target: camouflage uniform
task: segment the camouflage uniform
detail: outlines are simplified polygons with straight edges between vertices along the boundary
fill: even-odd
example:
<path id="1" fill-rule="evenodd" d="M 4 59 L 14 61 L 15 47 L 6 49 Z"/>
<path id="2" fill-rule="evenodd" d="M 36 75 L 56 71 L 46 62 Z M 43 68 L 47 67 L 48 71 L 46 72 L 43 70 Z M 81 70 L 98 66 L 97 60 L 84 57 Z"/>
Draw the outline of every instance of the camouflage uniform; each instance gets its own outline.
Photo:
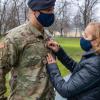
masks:
<path id="1" fill-rule="evenodd" d="M 8 99 L 9 100 L 54 100 L 54 91 L 52 86 L 47 75 L 45 66 L 44 61 L 46 60 L 46 56 L 48 52 L 50 52 L 45 46 L 45 41 L 48 36 L 45 32 L 41 33 L 28 22 L 24 24 L 7 32 L 7 35 L 2 40 L 0 44 L 0 97 L 2 97 L 6 91 L 5 82 L 5 75 L 11 70 L 12 70 L 12 74 L 10 82 L 11 89 L 11 93 Z"/>

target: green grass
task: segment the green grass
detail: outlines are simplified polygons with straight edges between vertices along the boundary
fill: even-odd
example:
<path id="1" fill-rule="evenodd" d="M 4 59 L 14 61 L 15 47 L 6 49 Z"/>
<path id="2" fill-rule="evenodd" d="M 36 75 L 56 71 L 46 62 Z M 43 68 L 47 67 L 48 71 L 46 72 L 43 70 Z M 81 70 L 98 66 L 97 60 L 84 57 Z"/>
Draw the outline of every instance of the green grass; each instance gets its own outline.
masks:
<path id="1" fill-rule="evenodd" d="M 80 43 L 79 38 L 55 38 L 55 39 L 61 46 L 69 56 L 73 58 L 74 60 L 78 62 L 79 61 L 81 56 L 83 52 L 80 47 Z M 63 76 L 67 75 L 69 72 L 59 61 L 57 62 L 62 75 Z"/>

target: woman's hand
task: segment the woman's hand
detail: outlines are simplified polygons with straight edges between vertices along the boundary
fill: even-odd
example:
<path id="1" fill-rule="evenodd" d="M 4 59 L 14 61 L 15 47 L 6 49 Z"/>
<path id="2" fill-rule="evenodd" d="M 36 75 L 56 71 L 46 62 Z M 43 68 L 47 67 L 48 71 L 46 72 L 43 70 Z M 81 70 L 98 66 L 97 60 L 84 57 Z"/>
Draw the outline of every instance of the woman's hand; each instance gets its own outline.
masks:
<path id="1" fill-rule="evenodd" d="M 59 48 L 59 44 L 53 40 L 48 40 L 47 43 L 47 47 L 54 51 L 54 52 L 58 52 L 60 47 Z"/>
<path id="2" fill-rule="evenodd" d="M 47 59 L 48 64 L 51 64 L 56 63 L 56 59 L 49 53 L 48 52 Z"/>

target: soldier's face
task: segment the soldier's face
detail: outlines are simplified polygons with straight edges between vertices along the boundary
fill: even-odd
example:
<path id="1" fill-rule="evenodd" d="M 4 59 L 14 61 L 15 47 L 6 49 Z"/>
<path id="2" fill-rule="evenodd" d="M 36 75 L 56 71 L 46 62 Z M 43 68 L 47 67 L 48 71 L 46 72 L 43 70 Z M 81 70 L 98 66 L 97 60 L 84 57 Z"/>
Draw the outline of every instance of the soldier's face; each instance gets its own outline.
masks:
<path id="1" fill-rule="evenodd" d="M 54 7 L 49 8 L 44 10 L 40 10 L 40 12 L 47 13 L 47 14 L 54 13 Z"/>
<path id="2" fill-rule="evenodd" d="M 32 18 L 31 19 L 33 19 L 33 21 L 32 22 L 34 22 L 35 21 L 35 23 L 37 23 L 38 26 L 40 26 L 40 27 L 48 27 L 51 26 L 54 23 L 54 20 L 55 20 L 55 16 L 54 16 L 54 8 L 52 7 L 52 8 L 49 8 L 44 10 L 39 10 L 39 11 L 32 11 L 32 16 L 31 16 Z M 32 17 L 33 16 L 33 17 Z"/>
<path id="3" fill-rule="evenodd" d="M 33 11 L 36 16 L 37 16 L 41 13 L 40 12 L 48 14 L 54 13 L 54 7 L 50 7 L 52 8 L 45 9 L 45 10 Z"/>
<path id="4" fill-rule="evenodd" d="M 37 20 L 40 24 L 41 25 L 44 27 L 48 27 L 52 25 L 53 24 L 55 19 L 54 12 L 54 8 L 48 8 L 48 9 L 37 11 L 35 11 L 35 15 Z"/>

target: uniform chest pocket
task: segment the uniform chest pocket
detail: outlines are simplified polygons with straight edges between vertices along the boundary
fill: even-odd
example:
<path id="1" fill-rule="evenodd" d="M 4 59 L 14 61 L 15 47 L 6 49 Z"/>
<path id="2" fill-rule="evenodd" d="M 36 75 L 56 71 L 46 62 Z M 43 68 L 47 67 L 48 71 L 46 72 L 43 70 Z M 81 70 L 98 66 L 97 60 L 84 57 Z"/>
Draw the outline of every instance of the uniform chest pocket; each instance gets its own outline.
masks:
<path id="1" fill-rule="evenodd" d="M 43 42 L 42 41 L 38 41 L 32 44 L 28 44 L 25 48 L 23 52 L 21 62 L 20 60 L 21 66 L 25 66 L 23 67 L 28 66 L 34 66 L 41 62 L 42 61 L 42 57 L 43 59 L 47 54 L 48 50 L 46 48 Z"/>
<path id="2" fill-rule="evenodd" d="M 45 43 L 44 43 L 40 41 L 36 43 L 34 47 L 37 52 L 37 54 L 41 56 L 42 57 L 47 55 L 47 51 L 48 52 L 50 51 L 45 47 Z"/>

